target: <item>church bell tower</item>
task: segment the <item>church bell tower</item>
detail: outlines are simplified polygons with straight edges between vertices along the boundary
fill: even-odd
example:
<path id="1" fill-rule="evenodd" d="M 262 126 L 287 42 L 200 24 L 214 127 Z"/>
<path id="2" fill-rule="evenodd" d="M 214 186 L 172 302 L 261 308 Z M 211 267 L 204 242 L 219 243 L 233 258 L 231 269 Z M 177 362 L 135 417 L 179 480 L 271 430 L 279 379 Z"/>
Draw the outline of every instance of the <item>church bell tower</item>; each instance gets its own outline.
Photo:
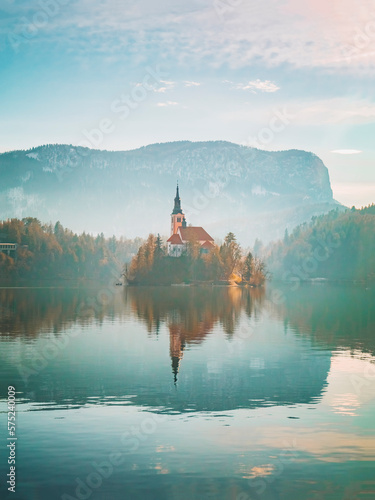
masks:
<path id="1" fill-rule="evenodd" d="M 177 183 L 176 195 L 174 201 L 174 207 L 173 211 L 171 215 L 171 235 L 176 234 L 179 227 L 186 227 L 186 223 L 185 216 L 182 211 L 181 206 L 181 202 L 179 194 L 179 188 Z"/>

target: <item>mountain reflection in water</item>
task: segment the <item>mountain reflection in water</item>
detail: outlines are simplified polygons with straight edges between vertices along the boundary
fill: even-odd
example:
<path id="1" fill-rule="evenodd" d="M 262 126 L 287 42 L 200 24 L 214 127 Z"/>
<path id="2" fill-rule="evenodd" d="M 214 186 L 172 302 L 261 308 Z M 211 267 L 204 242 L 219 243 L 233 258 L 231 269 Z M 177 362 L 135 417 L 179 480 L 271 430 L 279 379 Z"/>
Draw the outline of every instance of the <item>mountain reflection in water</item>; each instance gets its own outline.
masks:
<path id="1" fill-rule="evenodd" d="M 0 289 L 0 412 L 7 413 L 7 386 L 14 385 L 17 391 L 17 443 L 18 499 L 83 498 L 84 487 L 77 491 L 77 479 L 86 484 L 115 451 L 123 462 L 99 480 L 100 487 L 87 493 L 91 498 L 118 500 L 123 498 L 161 500 L 169 499 L 270 500 L 367 498 L 374 490 L 375 445 L 373 427 L 375 394 L 374 372 L 375 290 L 360 287 L 326 284 L 300 286 L 298 290 L 274 283 L 265 290 L 218 287 L 89 287 Z M 0 474 L 6 478 L 7 457 L 5 447 L 0 449 Z"/>
<path id="2" fill-rule="evenodd" d="M 84 405 L 90 400 L 104 405 L 114 401 L 128 401 L 127 396 L 132 394 L 132 403 L 142 406 L 156 407 L 163 411 L 219 411 L 275 405 L 286 405 L 313 402 L 320 396 L 325 385 L 330 366 L 331 351 L 325 347 L 314 348 L 311 337 L 297 335 L 288 329 L 280 336 L 278 316 L 283 313 L 283 308 L 275 305 L 263 289 L 243 289 L 231 287 L 141 287 L 117 290 L 103 302 L 97 289 L 23 289 L 1 290 L 1 333 L 12 338 L 21 338 L 20 348 L 11 360 L 5 359 L 2 366 L 11 373 L 19 388 L 38 402 L 69 406 Z M 51 361 L 39 360 L 38 355 L 65 332 L 77 328 L 83 333 L 72 335 L 66 347 Z M 105 342 L 106 323 L 120 320 L 123 329 L 115 343 Z M 134 352 L 126 345 L 131 336 L 136 336 L 138 344 Z M 143 339 L 137 330 L 143 323 L 149 335 Z M 166 376 L 167 362 L 166 354 L 170 355 L 169 377 Z M 166 350 L 154 349 L 160 337 L 160 344 Z"/>

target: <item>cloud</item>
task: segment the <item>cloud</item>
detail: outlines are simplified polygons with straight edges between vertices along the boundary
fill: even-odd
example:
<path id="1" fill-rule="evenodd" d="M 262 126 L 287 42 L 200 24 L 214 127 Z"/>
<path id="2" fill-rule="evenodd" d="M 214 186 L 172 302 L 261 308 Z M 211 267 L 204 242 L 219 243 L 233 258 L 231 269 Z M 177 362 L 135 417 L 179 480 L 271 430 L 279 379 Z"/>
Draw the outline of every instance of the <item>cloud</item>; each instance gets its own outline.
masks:
<path id="1" fill-rule="evenodd" d="M 165 93 L 175 88 L 176 82 L 172 81 L 160 80 L 160 82 L 162 85 L 162 86 L 158 88 L 154 88 L 154 90 L 153 91 L 157 93 Z"/>
<path id="2" fill-rule="evenodd" d="M 138 61 L 153 60 L 163 54 L 163 59 L 174 64 L 208 63 L 212 66 L 247 67 L 253 60 L 271 66 L 278 66 L 286 63 L 299 68 L 336 68 L 369 70 L 375 66 L 375 10 L 371 0 L 361 0 L 360 5 L 352 0 L 307 0 L 302 3 L 298 0 L 254 0 L 250 2 L 227 2 L 225 12 L 221 14 L 215 8 L 215 3 L 196 0 L 186 3 L 178 3 L 168 0 L 156 3 L 149 0 L 138 2 L 126 2 L 126 7 L 116 0 L 81 0 L 60 8 L 58 14 L 49 18 L 47 25 L 38 30 L 32 41 L 64 43 L 68 50 L 77 49 L 88 58 L 91 52 L 98 52 Z M 26 17 L 32 24 L 33 18 L 41 8 L 34 8 L 27 0 L 20 0 L 3 7 L 4 14 L 0 20 L 0 32 L 6 35 L 20 28 L 20 20 Z"/>
<path id="3" fill-rule="evenodd" d="M 349 155 L 362 153 L 362 151 L 361 150 L 349 149 L 343 149 L 339 150 L 334 150 L 330 152 L 333 153 L 345 155 Z"/>
<path id="4" fill-rule="evenodd" d="M 265 92 L 275 92 L 281 88 L 277 86 L 277 85 L 269 80 L 261 81 L 260 79 L 256 79 L 258 80 L 250 81 L 245 84 L 242 83 L 234 84 L 233 88 L 241 90 L 249 90 L 254 93 L 256 93 L 256 91 Z"/>
<path id="5" fill-rule="evenodd" d="M 156 106 L 161 107 L 177 106 L 180 103 L 172 101 L 167 101 L 165 102 L 160 102 L 156 104 Z"/>
<path id="6" fill-rule="evenodd" d="M 200 86 L 201 84 L 202 83 L 191 81 L 186 81 L 184 82 L 185 86 L 186 87 Z"/>
<path id="7" fill-rule="evenodd" d="M 161 88 L 157 88 L 153 89 L 154 92 L 159 93 L 164 93 L 169 89 L 166 87 L 159 87 Z"/>

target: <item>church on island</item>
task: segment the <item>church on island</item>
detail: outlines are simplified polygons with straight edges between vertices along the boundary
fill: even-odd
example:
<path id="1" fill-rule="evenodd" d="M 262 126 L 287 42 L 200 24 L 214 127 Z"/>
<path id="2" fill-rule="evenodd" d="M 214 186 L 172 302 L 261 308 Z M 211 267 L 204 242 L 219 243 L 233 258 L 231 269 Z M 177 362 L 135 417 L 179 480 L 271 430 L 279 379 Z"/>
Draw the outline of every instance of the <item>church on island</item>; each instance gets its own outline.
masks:
<path id="1" fill-rule="evenodd" d="M 167 240 L 168 248 L 168 255 L 174 257 L 179 257 L 187 251 L 188 244 L 195 242 L 200 245 L 200 251 L 202 254 L 207 253 L 214 248 L 214 240 L 201 226 L 187 226 L 186 219 L 181 207 L 181 202 L 179 194 L 179 188 L 177 183 L 176 196 L 174 200 L 174 208 L 171 217 L 171 237 Z"/>

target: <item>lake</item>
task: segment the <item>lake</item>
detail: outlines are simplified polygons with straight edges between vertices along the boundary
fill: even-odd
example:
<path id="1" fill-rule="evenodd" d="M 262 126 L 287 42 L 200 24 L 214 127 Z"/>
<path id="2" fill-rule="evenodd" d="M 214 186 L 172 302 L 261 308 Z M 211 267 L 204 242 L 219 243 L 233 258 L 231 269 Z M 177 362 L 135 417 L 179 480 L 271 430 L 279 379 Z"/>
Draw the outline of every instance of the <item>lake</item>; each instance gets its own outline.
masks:
<path id="1" fill-rule="evenodd" d="M 115 287 L 109 286 L 0 288 L 0 356 L 1 422 L 0 477 L 1 497 L 22 500 L 213 499 L 233 500 L 320 499 L 375 499 L 375 288 L 319 283 L 298 286 L 272 284 L 266 290 L 229 287 Z M 8 454 L 7 397 L 9 385 L 16 388 L 16 493 L 7 493 Z"/>

